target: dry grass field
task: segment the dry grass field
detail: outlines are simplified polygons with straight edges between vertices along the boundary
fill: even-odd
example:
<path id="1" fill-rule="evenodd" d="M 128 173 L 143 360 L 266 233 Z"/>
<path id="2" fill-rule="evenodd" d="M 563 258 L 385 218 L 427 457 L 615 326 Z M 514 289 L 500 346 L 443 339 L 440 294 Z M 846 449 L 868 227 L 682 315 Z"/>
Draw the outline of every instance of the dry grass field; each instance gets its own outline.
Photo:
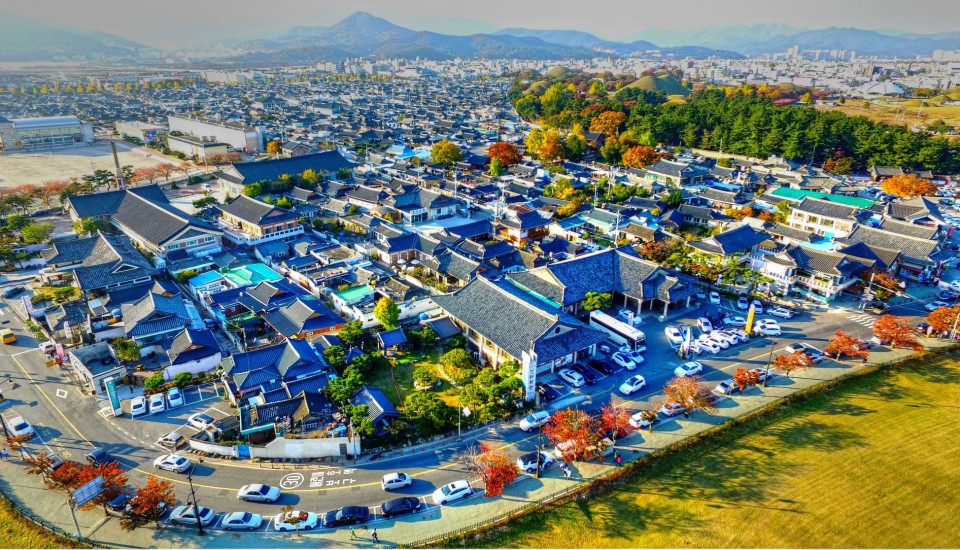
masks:
<path id="1" fill-rule="evenodd" d="M 899 369 L 868 374 L 729 430 L 716 440 L 701 443 L 641 468 L 606 490 L 585 499 L 562 503 L 525 517 L 482 538 L 468 538 L 466 546 L 533 548 L 950 548 L 960 547 L 960 531 L 955 527 L 960 511 L 956 488 L 960 482 L 960 353 L 952 357 L 914 360 Z"/>
<path id="2" fill-rule="evenodd" d="M 845 104 L 833 106 L 817 105 L 817 109 L 828 110 L 838 110 L 850 116 L 863 116 L 877 122 L 883 122 L 891 124 L 912 126 L 916 124 L 928 124 L 941 119 L 948 126 L 960 127 L 960 105 L 942 106 L 932 102 L 925 102 L 921 104 L 918 100 L 898 101 L 892 101 L 885 103 L 870 103 L 866 108 L 864 100 L 846 100 Z"/>
<path id="3" fill-rule="evenodd" d="M 95 145 L 31 153 L 14 153 L 8 152 L 0 153 L 0 189 L 25 184 L 41 184 L 47 181 L 67 179 L 92 173 L 96 169 L 116 170 L 110 146 L 107 142 Z M 121 166 L 130 165 L 136 168 L 161 164 L 161 160 L 157 158 L 147 158 L 139 154 L 118 147 L 118 155 Z"/>

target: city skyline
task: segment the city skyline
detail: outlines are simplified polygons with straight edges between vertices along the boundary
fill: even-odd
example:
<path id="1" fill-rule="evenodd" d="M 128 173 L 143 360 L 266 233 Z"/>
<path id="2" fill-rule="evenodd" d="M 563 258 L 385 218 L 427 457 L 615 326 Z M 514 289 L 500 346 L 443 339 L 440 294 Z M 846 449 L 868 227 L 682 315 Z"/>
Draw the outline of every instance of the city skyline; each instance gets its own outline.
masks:
<path id="1" fill-rule="evenodd" d="M 677 16 L 675 5 L 631 2 L 608 3 L 601 12 L 595 5 L 565 0 L 555 0 L 549 12 L 538 5 L 494 0 L 479 4 L 452 5 L 436 2 L 392 2 L 388 0 L 358 0 L 347 5 L 305 0 L 292 0 L 284 4 L 285 10 L 264 11 L 262 4 L 249 2 L 225 12 L 219 5 L 172 0 L 162 4 L 117 5 L 107 0 L 88 0 L 78 12 L 76 3 L 53 1 L 1 6 L 0 12 L 82 29 L 106 32 L 151 46 L 167 49 L 183 49 L 257 37 L 269 37 L 295 26 L 329 26 L 356 11 L 365 11 L 411 29 L 456 34 L 490 33 L 508 27 L 575 30 L 589 32 L 607 40 L 632 40 L 644 38 L 644 29 L 683 31 L 730 25 L 781 24 L 800 29 L 835 27 L 852 27 L 883 32 L 933 33 L 960 32 L 956 25 L 960 12 L 960 6 L 945 7 L 935 0 L 915 0 L 908 13 L 873 2 L 869 11 L 858 3 L 839 3 L 826 0 L 809 0 L 802 11 L 771 10 L 770 4 L 756 0 L 729 0 L 720 4 L 706 0 L 693 0 L 685 4 L 682 18 Z"/>

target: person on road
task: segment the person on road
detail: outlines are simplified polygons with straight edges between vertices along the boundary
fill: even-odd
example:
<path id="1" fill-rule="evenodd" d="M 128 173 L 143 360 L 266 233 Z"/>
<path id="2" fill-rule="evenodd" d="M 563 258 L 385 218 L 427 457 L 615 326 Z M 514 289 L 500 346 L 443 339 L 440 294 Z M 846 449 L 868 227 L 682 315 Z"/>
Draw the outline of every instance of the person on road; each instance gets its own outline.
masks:
<path id="1" fill-rule="evenodd" d="M 378 535 L 376 530 L 375 528 L 372 532 L 371 536 L 374 542 L 378 544 L 379 544 L 379 540 Z"/>
<path id="2" fill-rule="evenodd" d="M 619 452 L 615 452 L 615 460 L 618 466 L 621 466 L 622 464 L 622 458 L 619 454 Z"/>
<path id="3" fill-rule="evenodd" d="M 0 460 L 4 461 L 8 461 L 9 457 L 9 453 L 7 449 L 5 447 L 0 453 Z"/>
<path id="4" fill-rule="evenodd" d="M 350 532 L 350 538 L 353 539 L 358 538 L 356 533 L 355 528 L 351 527 Z"/>

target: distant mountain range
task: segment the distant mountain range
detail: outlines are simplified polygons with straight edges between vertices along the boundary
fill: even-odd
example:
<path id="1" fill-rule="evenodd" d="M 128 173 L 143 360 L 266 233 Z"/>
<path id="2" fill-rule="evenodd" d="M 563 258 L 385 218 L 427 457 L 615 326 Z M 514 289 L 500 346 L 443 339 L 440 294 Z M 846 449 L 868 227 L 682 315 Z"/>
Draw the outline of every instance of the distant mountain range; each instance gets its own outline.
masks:
<path id="1" fill-rule="evenodd" d="M 545 31 L 519 28 L 505 29 L 493 34 L 477 34 L 462 36 L 411 30 L 365 12 L 357 12 L 329 27 L 294 27 L 274 38 L 244 42 L 236 45 L 236 49 L 244 52 L 236 59 L 246 61 L 314 62 L 319 59 L 337 61 L 346 57 L 369 56 L 398 57 L 444 60 L 456 58 L 586 59 L 605 54 L 618 56 L 655 50 L 674 55 L 741 57 L 736 52 L 720 52 L 701 47 L 668 49 L 664 50 L 649 42 L 637 41 L 626 43 L 607 41 L 588 33 L 577 31 Z"/>
<path id="2" fill-rule="evenodd" d="M 604 40 L 590 33 L 574 30 L 543 30 L 524 28 L 509 28 L 490 33 L 451 35 L 428 31 L 414 31 L 361 10 L 331 26 L 295 26 L 277 35 L 239 41 L 232 45 L 233 61 L 311 64 L 321 60 L 339 61 L 349 57 L 421 58 L 433 60 L 499 58 L 538 60 L 563 59 L 585 59 L 601 56 L 615 57 L 658 53 L 665 56 L 702 58 L 711 56 L 730 58 L 782 52 L 796 44 L 803 50 L 855 50 L 858 54 L 908 57 L 931 54 L 934 49 L 960 49 L 960 31 L 927 35 L 871 31 L 854 28 L 799 29 L 783 24 L 733 25 L 680 31 L 646 29 L 621 41 Z M 162 51 L 108 33 L 80 30 L 6 14 L 0 15 L 0 61 L 88 60 L 157 57 Z"/>
<path id="3" fill-rule="evenodd" d="M 160 54 L 159 50 L 107 33 L 96 31 L 87 31 L 75 29 L 3 13 L 0 17 L 0 61 L 96 60 L 102 57 L 111 59 L 124 58 L 138 59 L 144 57 L 154 57 Z"/>

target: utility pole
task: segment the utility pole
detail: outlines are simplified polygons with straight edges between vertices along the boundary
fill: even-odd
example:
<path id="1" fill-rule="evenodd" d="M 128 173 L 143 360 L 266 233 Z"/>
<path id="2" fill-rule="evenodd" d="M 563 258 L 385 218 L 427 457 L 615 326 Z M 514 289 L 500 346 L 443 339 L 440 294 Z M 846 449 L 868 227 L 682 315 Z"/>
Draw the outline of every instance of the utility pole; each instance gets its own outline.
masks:
<path id="1" fill-rule="evenodd" d="M 536 476 L 538 479 L 541 478 L 542 468 L 542 461 L 543 463 L 542 454 L 542 423 L 538 428 L 537 458 L 537 467 Z"/>
<path id="2" fill-rule="evenodd" d="M 125 182 L 119 160 L 115 141 L 111 141 L 111 146 L 113 158 L 115 163 L 116 173 L 116 181 L 118 189 L 125 189 Z"/>
<path id="3" fill-rule="evenodd" d="M 772 360 L 772 356 L 776 343 L 777 343 L 776 338 L 771 338 L 771 342 L 767 365 L 766 367 L 766 371 L 763 384 L 764 387 L 767 387 L 767 382 L 769 378 L 770 374 L 770 369 Z"/>
<path id="4" fill-rule="evenodd" d="M 203 536 L 206 534 L 203 528 L 200 518 L 200 507 L 196 497 L 194 487 L 192 481 L 192 473 L 198 463 L 194 463 L 189 472 L 187 478 L 189 483 L 191 494 L 192 503 L 194 510 L 199 536 Z M 202 458 L 197 461 L 201 464 L 203 462 Z"/>

